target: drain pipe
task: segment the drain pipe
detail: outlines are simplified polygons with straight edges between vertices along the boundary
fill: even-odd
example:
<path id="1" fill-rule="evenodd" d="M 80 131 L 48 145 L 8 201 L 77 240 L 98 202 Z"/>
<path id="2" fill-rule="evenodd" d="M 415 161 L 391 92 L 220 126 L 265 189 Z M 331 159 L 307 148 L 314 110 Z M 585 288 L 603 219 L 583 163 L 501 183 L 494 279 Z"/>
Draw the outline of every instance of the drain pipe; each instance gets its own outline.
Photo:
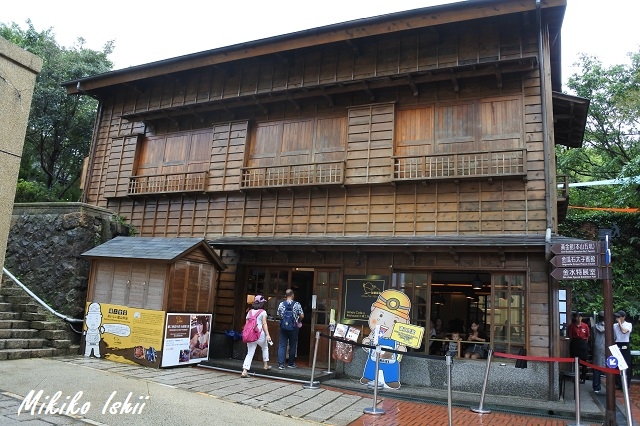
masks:
<path id="1" fill-rule="evenodd" d="M 83 324 L 84 320 L 82 319 L 78 319 L 66 316 L 61 314 L 54 310 L 31 291 L 13 275 L 5 268 L 3 266 L 3 272 L 15 283 L 19 286 L 30 296 L 42 306 L 55 316 L 69 323 Z"/>
<path id="2" fill-rule="evenodd" d="M 551 190 L 552 184 L 550 170 L 551 161 L 548 130 L 547 91 L 547 83 L 546 78 L 544 45 L 541 4 L 541 0 L 536 0 L 536 12 L 538 31 L 538 49 L 540 82 L 542 119 L 543 145 L 544 161 L 545 187 L 546 229 L 545 236 L 545 259 L 547 267 L 549 282 L 555 284 L 555 280 L 551 276 L 549 272 L 549 263 L 551 256 L 551 239 L 552 229 L 551 206 Z M 555 285 L 548 285 L 549 311 L 550 316 L 549 327 L 549 351 L 550 355 L 554 355 L 556 350 L 555 339 L 556 332 L 558 328 L 556 325 L 557 316 L 555 300 Z M 555 379 L 554 368 L 549 368 L 549 396 L 553 395 L 555 384 Z"/>
<path id="3" fill-rule="evenodd" d="M 544 162 L 544 170 L 546 183 L 545 188 L 546 227 L 545 241 L 546 245 L 545 253 L 548 259 L 550 252 L 550 242 L 552 229 L 551 206 L 551 189 L 552 185 L 550 173 L 551 151 L 549 146 L 547 102 L 547 84 L 546 77 L 542 21 L 541 12 L 541 0 L 536 0 L 536 8 L 538 28 L 538 50 L 541 96 L 542 122 Z"/>

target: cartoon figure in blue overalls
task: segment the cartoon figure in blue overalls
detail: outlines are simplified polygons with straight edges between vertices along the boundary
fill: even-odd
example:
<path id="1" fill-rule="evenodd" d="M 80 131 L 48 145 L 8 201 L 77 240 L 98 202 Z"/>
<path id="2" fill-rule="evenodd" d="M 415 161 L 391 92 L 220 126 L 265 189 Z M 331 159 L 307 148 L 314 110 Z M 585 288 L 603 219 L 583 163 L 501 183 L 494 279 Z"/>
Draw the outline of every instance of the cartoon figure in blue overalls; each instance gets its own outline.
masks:
<path id="1" fill-rule="evenodd" d="M 398 354 L 384 351 L 385 348 L 406 352 L 406 347 L 390 338 L 395 323 L 409 324 L 410 299 L 403 293 L 397 290 L 384 290 L 372 305 L 368 323 L 371 330 L 369 336 L 363 339 L 362 344 L 369 345 L 375 343 L 375 328 L 379 326 L 378 344 L 383 348 L 380 356 L 378 381 L 383 384 L 385 388 L 400 389 L 399 377 L 400 371 Z M 360 384 L 368 384 L 375 380 L 375 366 L 376 354 L 374 349 L 364 348 L 368 355 L 363 374 Z"/>

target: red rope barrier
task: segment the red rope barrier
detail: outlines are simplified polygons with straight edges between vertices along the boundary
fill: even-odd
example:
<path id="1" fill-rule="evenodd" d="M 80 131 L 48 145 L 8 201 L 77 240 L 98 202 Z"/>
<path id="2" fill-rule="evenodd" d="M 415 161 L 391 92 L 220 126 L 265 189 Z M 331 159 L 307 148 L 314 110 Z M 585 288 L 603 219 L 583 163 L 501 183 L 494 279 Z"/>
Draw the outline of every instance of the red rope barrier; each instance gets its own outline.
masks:
<path id="1" fill-rule="evenodd" d="M 611 374 L 620 374 L 620 370 L 598 366 L 582 360 L 579 360 L 579 363 L 586 366 L 595 369 L 593 370 L 598 370 L 604 373 Z"/>
<path id="2" fill-rule="evenodd" d="M 521 360 L 533 361 L 550 362 L 556 362 L 573 363 L 575 358 L 566 358 L 544 357 L 538 357 L 518 355 L 496 352 L 494 352 L 494 356 L 498 357 L 514 359 Z M 579 363 L 593 369 L 609 374 L 620 374 L 619 370 L 615 369 L 598 366 L 582 360 L 579 360 Z"/>

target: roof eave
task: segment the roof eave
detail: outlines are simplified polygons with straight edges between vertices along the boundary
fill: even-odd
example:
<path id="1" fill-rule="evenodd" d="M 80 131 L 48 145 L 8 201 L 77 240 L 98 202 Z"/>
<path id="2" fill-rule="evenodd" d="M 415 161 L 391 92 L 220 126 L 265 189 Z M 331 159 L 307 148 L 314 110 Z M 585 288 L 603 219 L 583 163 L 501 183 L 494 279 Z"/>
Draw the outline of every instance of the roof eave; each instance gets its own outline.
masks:
<path id="1" fill-rule="evenodd" d="M 97 89 L 146 78 L 268 54 L 340 41 L 343 41 L 405 30 L 502 15 L 532 11 L 536 8 L 535 2 L 524 0 L 479 0 L 474 2 L 466 1 L 428 7 L 339 23 L 205 51 L 163 60 L 62 83 L 68 94 L 88 94 Z M 566 0 L 542 0 L 542 9 L 566 6 Z"/>

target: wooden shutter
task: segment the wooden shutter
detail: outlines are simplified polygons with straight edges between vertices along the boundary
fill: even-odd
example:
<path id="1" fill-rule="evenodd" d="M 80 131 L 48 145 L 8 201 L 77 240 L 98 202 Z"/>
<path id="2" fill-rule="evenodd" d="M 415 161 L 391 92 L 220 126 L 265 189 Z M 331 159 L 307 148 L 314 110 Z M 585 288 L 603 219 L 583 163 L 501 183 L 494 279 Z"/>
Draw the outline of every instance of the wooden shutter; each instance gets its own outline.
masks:
<path id="1" fill-rule="evenodd" d="M 431 154 L 433 148 L 434 132 L 434 106 L 428 106 L 419 108 L 400 110 L 397 113 L 395 137 L 395 156 L 412 156 L 427 155 Z"/>
<path id="2" fill-rule="evenodd" d="M 347 156 L 345 183 L 355 184 L 366 183 L 387 182 L 392 173 L 393 137 L 395 114 L 394 104 L 377 104 L 349 109 L 348 117 Z"/>
<path id="3" fill-rule="evenodd" d="M 113 138 L 111 141 L 111 147 L 110 151 L 104 190 L 105 197 L 123 197 L 128 195 L 129 178 L 133 175 L 134 163 L 139 138 L 138 134 L 119 138 Z"/>

